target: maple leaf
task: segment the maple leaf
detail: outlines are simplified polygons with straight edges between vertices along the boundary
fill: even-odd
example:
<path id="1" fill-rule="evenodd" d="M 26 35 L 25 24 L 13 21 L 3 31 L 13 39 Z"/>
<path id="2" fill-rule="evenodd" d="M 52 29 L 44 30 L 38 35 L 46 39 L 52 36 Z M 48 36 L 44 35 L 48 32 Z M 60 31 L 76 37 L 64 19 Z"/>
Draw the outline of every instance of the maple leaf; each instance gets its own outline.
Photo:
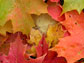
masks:
<path id="1" fill-rule="evenodd" d="M 69 16 L 73 18 L 75 18 L 75 20 L 78 21 L 74 24 L 78 24 L 76 23 L 80 24 L 80 25 L 84 30 L 84 20 L 83 15 L 84 17 L 84 13 L 83 10 L 80 14 L 75 10 L 71 12 L 70 12 Z"/>
<path id="2" fill-rule="evenodd" d="M 42 1 L 44 0 L 16 0 L 16 1 L 19 5 L 19 7 L 23 9 L 26 13 L 33 14 L 37 14 L 38 15 L 42 13 L 47 13 L 47 4 Z M 39 9 L 39 10 L 38 11 L 38 9 Z"/>
<path id="3" fill-rule="evenodd" d="M 9 54 L 7 56 L 5 55 L 4 54 L 0 55 L 0 61 L 5 63 L 27 63 L 26 59 L 26 60 L 24 55 L 26 50 L 26 45 L 23 44 L 23 41 L 21 37 L 25 35 L 21 35 L 21 32 L 18 32 L 14 34 L 11 34 L 11 36 L 6 40 L 6 42 L 10 42 L 10 50 L 9 50 Z M 11 37 L 13 37 L 11 38 Z M 16 39 L 14 40 L 14 39 Z M 11 42 L 10 41 L 11 41 Z"/>
<path id="4" fill-rule="evenodd" d="M 57 4 L 50 4 L 52 5 L 48 5 L 48 13 L 51 17 L 57 21 L 63 21 L 65 18 L 64 13 L 61 17 L 62 9 L 61 5 Z"/>
<path id="5" fill-rule="evenodd" d="M 13 31 L 14 33 L 18 31 L 20 31 L 27 35 L 28 35 L 32 27 L 35 26 L 32 18 L 31 15 L 28 15 L 26 14 L 22 11 L 21 10 L 17 5 L 15 8 L 9 16 L 9 19 L 11 19 L 13 27 Z"/>
<path id="6" fill-rule="evenodd" d="M 39 54 L 41 53 L 39 53 L 40 51 L 42 54 L 41 54 L 42 56 L 35 59 L 29 58 L 29 56 L 26 56 L 26 58 L 25 58 L 26 45 L 23 44 L 23 43 L 25 39 L 24 40 L 22 40 L 22 37 L 24 37 L 24 35 L 23 36 L 21 32 L 18 32 L 14 34 L 11 34 L 11 36 L 9 37 L 9 39 L 7 40 L 7 42 L 10 42 L 10 50 L 8 56 L 7 56 L 3 54 L 3 55 L 0 55 L 0 62 L 4 62 L 4 63 L 39 63 L 40 62 L 40 63 L 44 63 L 45 61 L 51 61 L 52 59 L 55 59 L 52 61 L 52 63 L 57 62 L 61 63 L 62 62 L 66 63 L 66 60 L 63 58 L 62 57 L 57 57 L 57 53 L 55 52 L 48 51 L 48 45 L 46 44 L 44 34 L 42 40 L 39 42 L 39 45 L 35 48 L 39 51 L 37 51 L 37 55 L 38 55 L 38 52 Z M 45 47 L 38 46 L 42 44 L 43 46 L 45 46 Z M 40 49 L 37 48 L 39 47 Z M 45 53 L 47 53 L 47 55 Z M 27 60 L 28 58 L 29 60 Z M 44 49 L 42 50 L 42 49 Z M 41 49 L 41 50 L 40 49 Z M 47 60 L 46 60 L 47 59 Z"/>
<path id="7" fill-rule="evenodd" d="M 78 21 L 77 19 L 76 21 L 77 18 L 75 14 L 74 15 L 74 11 L 70 11 L 72 12 L 65 13 L 66 20 L 60 23 L 62 23 L 63 24 L 70 34 L 70 35 L 60 39 L 59 43 L 52 49 L 55 50 L 56 50 L 59 56 L 62 56 L 66 58 L 68 62 L 69 63 L 73 63 L 82 58 L 84 58 L 84 31 L 79 22 Z"/>
<path id="8" fill-rule="evenodd" d="M 66 59 L 63 57 L 57 57 L 58 54 L 54 51 L 48 51 L 48 52 L 45 57 L 43 61 L 43 63 L 67 63 Z"/>
<path id="9" fill-rule="evenodd" d="M 57 23 L 49 26 L 48 28 L 46 40 L 48 42 L 49 46 L 49 47 L 53 47 L 58 43 L 58 39 L 63 37 L 64 33 L 63 28 L 62 30 L 62 25 L 61 24 L 57 22 Z M 52 38 L 51 39 L 51 37 L 52 37 Z"/>
<path id="10" fill-rule="evenodd" d="M 37 58 L 38 59 L 34 59 L 26 60 L 29 59 L 29 56 L 26 55 L 27 58 L 25 58 L 26 45 L 23 44 L 23 43 L 25 39 L 23 40 L 22 38 L 25 36 L 20 32 L 16 32 L 18 33 L 12 34 L 11 35 L 7 41 L 8 42 L 10 42 L 11 40 L 10 46 L 10 50 L 8 56 L 4 55 L 5 54 L 0 55 L 0 62 L 9 63 L 39 63 L 39 61 L 42 62 L 44 57 L 45 56 L 41 57 Z M 11 39 L 11 37 L 12 37 L 12 38 Z"/>
<path id="11" fill-rule="evenodd" d="M 14 6 L 15 0 L 0 0 L 0 26 L 3 26 L 7 21 L 7 17 L 9 13 L 13 10 Z"/>
<path id="12" fill-rule="evenodd" d="M 36 48 L 37 56 L 39 57 L 45 54 L 46 52 L 47 54 L 48 48 L 48 44 L 46 42 L 44 34 L 40 42 L 39 43 L 39 44 Z"/>
<path id="13" fill-rule="evenodd" d="M 23 44 L 21 38 L 20 37 L 20 33 L 16 33 L 17 35 L 16 40 L 15 38 L 15 42 L 14 40 L 10 45 L 10 49 L 8 57 L 8 59 L 10 63 L 26 63 L 24 56 L 26 49 L 26 45 Z M 13 39 L 14 39 L 14 38 L 13 37 Z"/>
<path id="14" fill-rule="evenodd" d="M 78 0 L 74 1 L 76 0 L 64 0 L 63 11 L 62 13 L 64 13 L 68 11 L 75 10 L 77 10 L 80 14 L 81 12 L 84 7 L 83 8 L 84 4 L 84 0 L 80 0 L 82 1 Z"/>

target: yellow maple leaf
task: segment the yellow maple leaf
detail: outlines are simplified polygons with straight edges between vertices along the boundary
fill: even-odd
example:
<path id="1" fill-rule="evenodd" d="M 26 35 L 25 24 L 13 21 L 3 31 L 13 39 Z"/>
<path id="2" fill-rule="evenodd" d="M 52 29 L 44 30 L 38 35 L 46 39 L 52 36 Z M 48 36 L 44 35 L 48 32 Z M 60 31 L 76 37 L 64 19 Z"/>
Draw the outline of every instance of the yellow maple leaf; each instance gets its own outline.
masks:
<path id="1" fill-rule="evenodd" d="M 42 36 L 41 32 L 38 30 L 32 29 L 30 33 L 30 41 L 29 39 L 28 43 L 33 44 L 35 43 L 35 45 L 38 45 L 39 41 L 41 40 Z"/>
<path id="2" fill-rule="evenodd" d="M 58 43 L 58 39 L 62 37 L 63 37 L 63 32 L 64 34 L 61 24 L 57 23 L 56 24 L 50 25 L 47 32 L 47 38 L 46 39 L 49 44 L 49 47 L 51 47 L 55 46 L 56 43 Z"/>

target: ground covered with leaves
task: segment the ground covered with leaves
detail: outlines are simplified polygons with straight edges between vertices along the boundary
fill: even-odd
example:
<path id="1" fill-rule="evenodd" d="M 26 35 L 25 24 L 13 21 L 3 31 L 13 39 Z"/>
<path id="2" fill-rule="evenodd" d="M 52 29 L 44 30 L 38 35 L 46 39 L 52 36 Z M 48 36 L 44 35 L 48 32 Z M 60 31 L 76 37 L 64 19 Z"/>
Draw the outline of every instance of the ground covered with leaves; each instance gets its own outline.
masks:
<path id="1" fill-rule="evenodd" d="M 84 0 L 47 0 L 0 0 L 0 63 L 84 63 Z"/>

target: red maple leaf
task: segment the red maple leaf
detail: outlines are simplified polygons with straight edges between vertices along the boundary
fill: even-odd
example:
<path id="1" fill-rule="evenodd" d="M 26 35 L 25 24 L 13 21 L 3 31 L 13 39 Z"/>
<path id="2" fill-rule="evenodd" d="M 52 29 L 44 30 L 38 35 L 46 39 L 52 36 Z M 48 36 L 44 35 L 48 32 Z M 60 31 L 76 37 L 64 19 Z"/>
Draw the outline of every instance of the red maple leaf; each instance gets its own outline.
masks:
<path id="1" fill-rule="evenodd" d="M 17 35 L 15 41 L 10 44 L 10 49 L 8 57 L 9 63 L 25 63 L 26 62 L 24 56 L 26 49 L 26 45 L 23 44 L 21 38 L 20 37 L 20 33 L 17 33 Z"/>
<path id="2" fill-rule="evenodd" d="M 44 34 L 40 42 L 39 43 L 39 44 L 36 48 L 37 55 L 38 57 L 42 56 L 46 53 L 48 52 L 48 44 L 46 42 Z"/>
<path id="3" fill-rule="evenodd" d="M 51 2 L 48 4 L 48 8 L 47 9 L 48 9 L 48 13 L 52 18 L 55 19 L 56 21 L 62 21 L 65 20 L 65 15 L 63 14 L 63 15 L 61 15 L 62 11 L 63 10 L 62 7 L 60 4 L 54 4 L 54 3 L 52 3 L 52 1 L 55 1 L 55 0 L 51 0 Z M 57 1 L 57 0 L 56 1 Z"/>
<path id="4" fill-rule="evenodd" d="M 11 35 L 7 41 L 8 42 L 10 42 L 10 48 L 8 56 L 4 55 L 0 56 L 0 59 L 3 63 L 26 63 L 25 57 L 24 56 L 26 49 L 26 45 L 23 44 L 23 40 L 21 39 L 21 35 L 20 34 L 22 33 L 18 32 L 16 33 Z M 3 60 L 1 60 L 1 59 L 2 59 Z"/>
<path id="5" fill-rule="evenodd" d="M 62 23 L 63 24 L 70 34 L 70 36 L 66 36 L 66 37 L 60 39 L 59 43 L 52 49 L 55 50 L 56 50 L 59 56 L 62 56 L 66 58 L 68 62 L 69 63 L 73 63 L 82 58 L 84 58 L 84 30 L 80 23 L 78 22 L 82 22 L 83 25 L 84 23 L 81 21 L 79 21 L 77 20 L 79 15 L 75 15 L 75 12 L 77 11 L 70 11 L 72 12 L 65 13 L 66 20 L 60 23 Z M 82 15 L 84 15 L 83 13 Z"/>
<path id="6" fill-rule="evenodd" d="M 43 61 L 43 63 L 67 63 L 67 62 L 64 57 L 57 57 L 58 54 L 54 51 L 48 51 L 48 52 Z"/>

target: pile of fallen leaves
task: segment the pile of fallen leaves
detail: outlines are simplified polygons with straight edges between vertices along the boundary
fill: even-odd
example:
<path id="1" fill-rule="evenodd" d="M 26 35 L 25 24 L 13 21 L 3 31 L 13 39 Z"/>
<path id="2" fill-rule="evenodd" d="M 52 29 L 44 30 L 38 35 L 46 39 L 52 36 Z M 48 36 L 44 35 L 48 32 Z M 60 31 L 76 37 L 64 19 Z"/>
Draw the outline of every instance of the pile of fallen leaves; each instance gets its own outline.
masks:
<path id="1" fill-rule="evenodd" d="M 84 63 L 84 0 L 47 0 L 0 0 L 0 63 Z"/>

